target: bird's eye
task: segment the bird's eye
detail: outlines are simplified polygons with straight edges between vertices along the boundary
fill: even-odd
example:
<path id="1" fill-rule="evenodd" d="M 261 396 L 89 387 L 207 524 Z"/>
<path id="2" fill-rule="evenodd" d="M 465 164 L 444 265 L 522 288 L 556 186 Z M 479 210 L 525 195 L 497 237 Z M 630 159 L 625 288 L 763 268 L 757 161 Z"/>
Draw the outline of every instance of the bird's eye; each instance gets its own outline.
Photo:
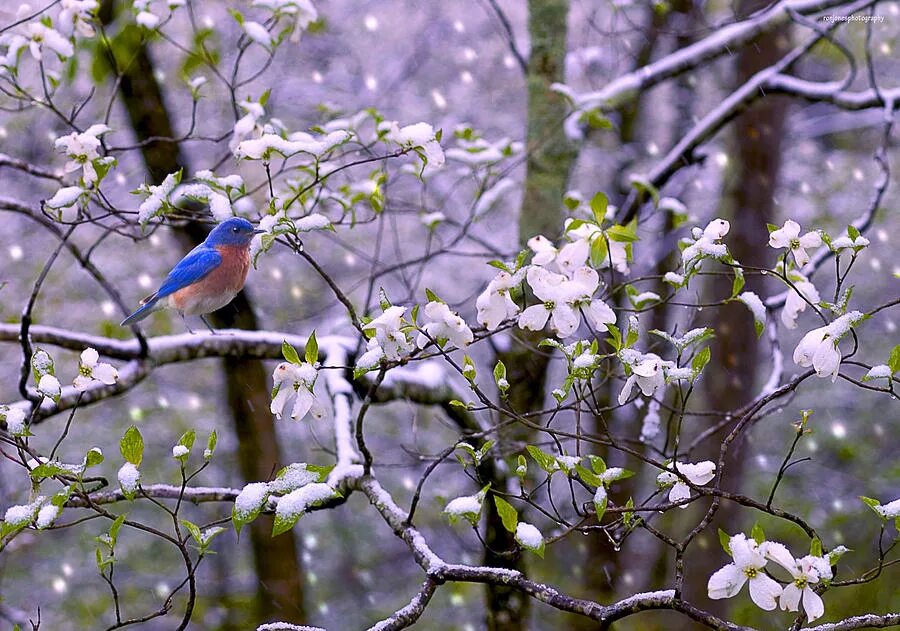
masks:
<path id="1" fill-rule="evenodd" d="M 232 231 L 236 233 L 238 232 L 238 228 L 233 226 Z"/>

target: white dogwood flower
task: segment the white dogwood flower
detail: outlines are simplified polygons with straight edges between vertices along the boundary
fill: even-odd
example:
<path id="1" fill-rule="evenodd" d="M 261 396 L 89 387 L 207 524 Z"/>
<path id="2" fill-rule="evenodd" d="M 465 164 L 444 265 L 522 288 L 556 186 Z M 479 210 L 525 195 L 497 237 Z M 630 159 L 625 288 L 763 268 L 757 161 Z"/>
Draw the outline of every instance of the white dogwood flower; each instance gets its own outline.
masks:
<path id="1" fill-rule="evenodd" d="M 776 608 L 778 598 L 783 592 L 780 584 L 765 574 L 762 569 L 768 564 L 764 554 L 765 549 L 755 541 L 740 533 L 729 538 L 729 548 L 733 561 L 715 572 L 708 581 L 708 596 L 712 599 L 720 599 L 734 597 L 749 580 L 750 597 L 756 605 L 768 612 Z"/>
<path id="2" fill-rule="evenodd" d="M 597 328 L 603 328 L 604 323 L 615 323 L 615 315 L 609 307 L 600 300 L 590 299 L 600 283 L 597 271 L 587 267 L 578 268 L 571 279 L 540 267 L 532 266 L 528 271 L 526 278 L 535 295 L 543 303 L 529 307 L 519 315 L 518 325 L 522 328 L 535 331 L 543 329 L 549 320 L 553 328 L 561 338 L 569 337 L 577 329 L 579 322 L 579 307 L 585 306 L 585 314 L 591 324 Z"/>
<path id="3" fill-rule="evenodd" d="M 99 354 L 94 348 L 87 348 L 81 353 L 79 370 L 80 374 L 76 377 L 73 383 L 74 388 L 79 391 L 85 391 L 93 382 L 100 382 L 107 385 L 111 385 L 115 384 L 119 377 L 117 369 L 108 363 L 99 362 Z"/>
<path id="4" fill-rule="evenodd" d="M 619 404 L 624 405 L 628 400 L 636 384 L 645 396 L 652 396 L 656 390 L 665 386 L 665 378 L 663 370 L 664 362 L 660 357 L 652 353 L 648 353 L 635 358 L 630 364 L 632 373 L 627 379 L 618 397 Z"/>
<path id="5" fill-rule="evenodd" d="M 447 305 L 443 303 L 433 301 L 426 304 L 424 312 L 428 321 L 421 327 L 427 335 L 420 333 L 417 338 L 416 343 L 419 348 L 423 348 L 431 342 L 430 338 L 436 340 L 447 340 L 457 348 L 463 348 L 472 342 L 475 337 L 463 318 L 451 311 Z"/>
<path id="6" fill-rule="evenodd" d="M 784 545 L 776 542 L 765 542 L 765 556 L 779 565 L 789 572 L 792 578 L 792 582 L 783 588 L 779 601 L 781 609 L 794 612 L 798 611 L 802 599 L 803 608 L 807 616 L 808 622 L 812 622 L 824 614 L 824 604 L 821 598 L 814 590 L 812 586 L 818 584 L 820 580 L 829 580 L 833 577 L 829 561 L 823 557 L 808 555 L 796 560 Z"/>
<path id="7" fill-rule="evenodd" d="M 819 377 L 832 377 L 832 382 L 836 380 L 842 356 L 838 346 L 839 341 L 850 332 L 851 328 L 863 320 L 867 316 L 859 311 L 851 311 L 837 318 L 826 326 L 811 330 L 802 339 L 795 349 L 793 355 L 793 359 L 796 364 L 805 367 L 812 366 Z"/>
<path id="8" fill-rule="evenodd" d="M 57 138 L 54 143 L 56 148 L 63 151 L 69 159 L 63 169 L 67 174 L 82 168 L 84 184 L 89 187 L 98 181 L 98 175 L 92 162 L 100 157 L 101 142 L 99 136 L 110 131 L 109 127 L 104 124 L 96 124 L 91 126 L 85 131 L 80 133 L 76 132 Z"/>
<path id="9" fill-rule="evenodd" d="M 549 239 L 542 235 L 538 235 L 528 240 L 527 245 L 533 251 L 532 264 L 543 267 L 548 265 L 554 261 L 558 253 L 558 249 L 553 245 Z"/>
<path id="10" fill-rule="evenodd" d="M 667 468 L 676 470 L 696 486 L 705 485 L 715 477 L 716 464 L 710 461 L 703 461 L 698 463 L 670 463 Z M 671 485 L 668 497 L 670 502 L 675 503 L 685 499 L 689 499 L 691 495 L 690 487 L 674 473 L 670 471 L 664 471 L 657 476 L 657 482 L 664 487 Z M 680 508 L 687 508 L 687 504 L 682 504 Z"/>
<path id="11" fill-rule="evenodd" d="M 685 271 L 689 270 L 698 262 L 707 257 L 718 258 L 724 257 L 728 254 L 727 247 L 721 241 L 730 229 L 730 223 L 720 218 L 716 218 L 709 222 L 703 230 L 696 226 L 692 231 L 692 238 L 685 241 L 687 245 L 682 251 L 682 260 Z"/>
<path id="12" fill-rule="evenodd" d="M 786 248 L 790 249 L 798 266 L 802 268 L 810 261 L 806 249 L 819 247 L 822 243 L 821 235 L 816 231 L 810 231 L 800 236 L 801 226 L 793 220 L 787 220 L 782 228 L 771 232 L 768 245 L 776 249 Z"/>
<path id="13" fill-rule="evenodd" d="M 793 284 L 793 287 L 788 289 L 786 300 L 781 315 L 782 322 L 787 328 L 792 329 L 796 328 L 796 323 L 797 317 L 807 308 L 808 303 L 817 304 L 820 300 L 820 296 L 815 286 L 804 276 L 797 271 L 793 271 L 787 275 Z"/>
<path id="14" fill-rule="evenodd" d="M 398 306 L 389 306 L 381 315 L 362 327 L 364 331 L 374 331 L 374 336 L 388 360 L 397 360 L 413 350 L 413 346 L 402 329 L 404 325 L 403 320 L 407 308 Z"/>
<path id="15" fill-rule="evenodd" d="M 308 414 L 317 419 L 324 417 L 325 413 L 325 407 L 313 393 L 313 388 L 317 375 L 317 369 L 312 365 L 305 362 L 299 365 L 287 362 L 280 362 L 273 373 L 274 394 L 270 407 L 271 412 L 280 418 L 290 409 L 289 417 L 299 421 Z"/>
<path id="16" fill-rule="evenodd" d="M 488 285 L 476 301 L 477 314 L 476 319 L 490 331 L 497 329 L 502 322 L 518 314 L 519 308 L 510 296 L 510 290 L 521 282 L 522 271 L 512 274 L 502 270 Z"/>

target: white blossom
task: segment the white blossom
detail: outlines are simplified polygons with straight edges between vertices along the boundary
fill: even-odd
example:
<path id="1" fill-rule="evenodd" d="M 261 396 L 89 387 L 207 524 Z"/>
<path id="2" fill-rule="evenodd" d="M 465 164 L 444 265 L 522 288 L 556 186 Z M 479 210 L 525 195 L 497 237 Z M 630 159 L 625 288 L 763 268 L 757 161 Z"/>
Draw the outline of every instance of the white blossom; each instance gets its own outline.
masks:
<path id="1" fill-rule="evenodd" d="M 308 414 L 317 419 L 323 418 L 325 414 L 325 407 L 314 394 L 313 387 L 317 377 L 317 371 L 315 366 L 305 362 L 299 365 L 287 362 L 280 362 L 273 372 L 273 377 L 275 393 L 270 406 L 270 410 L 278 418 L 282 418 L 286 411 L 290 409 L 289 416 L 295 420 L 301 420 Z"/>
<path id="2" fill-rule="evenodd" d="M 94 348 L 87 348 L 81 353 L 80 360 L 79 374 L 72 383 L 77 391 L 85 391 L 93 382 L 100 382 L 107 385 L 112 385 L 116 383 L 118 379 L 118 370 L 110 364 L 99 362 L 99 354 Z"/>
<path id="3" fill-rule="evenodd" d="M 688 245 L 682 251 L 682 261 L 685 270 L 688 270 L 705 257 L 718 258 L 725 257 L 728 253 L 727 248 L 721 241 L 731 228 L 729 222 L 720 218 L 715 218 L 702 231 L 696 226 L 692 232 L 692 240 L 687 240 Z"/>
<path id="4" fill-rule="evenodd" d="M 445 339 L 456 348 L 463 348 L 472 342 L 474 338 L 472 331 L 459 315 L 451 311 L 445 303 L 431 301 L 425 305 L 424 312 L 427 321 L 422 327 L 423 333 L 419 334 L 416 341 L 417 346 L 421 349 L 430 344 L 430 339 L 439 340 Z"/>
<path id="5" fill-rule="evenodd" d="M 97 0 L 62 0 L 61 5 L 61 10 L 57 22 L 59 29 L 67 36 L 72 35 L 73 31 L 84 37 L 94 37 L 95 31 L 91 23 L 94 13 L 99 7 Z"/>
<path id="6" fill-rule="evenodd" d="M 764 545 L 766 557 L 788 571 L 793 579 L 791 583 L 784 587 L 779 600 L 781 609 L 789 611 L 798 611 L 801 600 L 809 623 L 824 615 L 824 604 L 820 596 L 815 593 L 813 586 L 818 584 L 820 580 L 829 580 L 833 577 L 830 564 L 826 558 L 810 555 L 796 560 L 784 545 L 776 542 L 766 542 Z"/>
<path id="7" fill-rule="evenodd" d="M 863 319 L 864 314 L 854 311 L 841 316 L 828 325 L 811 330 L 801 339 L 793 353 L 793 361 L 798 365 L 804 367 L 812 366 L 819 377 L 831 377 L 833 383 L 837 377 L 842 357 L 838 344 L 841 338 L 847 334 L 851 327 Z"/>
<path id="8" fill-rule="evenodd" d="M 804 276 L 798 272 L 793 271 L 788 275 L 794 286 L 788 289 L 785 304 L 781 313 L 781 319 L 786 328 L 792 329 L 796 328 L 796 321 L 798 317 L 807 307 L 808 303 L 817 304 L 820 300 L 820 296 L 815 286 Z"/>
<path id="9" fill-rule="evenodd" d="M 696 486 L 705 485 L 715 477 L 716 464 L 710 461 L 703 461 L 698 463 L 670 463 L 667 468 L 676 470 Z M 660 473 L 657 477 L 657 482 L 662 486 L 671 486 L 668 496 L 670 502 L 675 503 L 691 497 L 690 487 L 674 473 L 668 471 Z M 680 508 L 687 508 L 687 504 L 682 504 Z"/>
<path id="10" fill-rule="evenodd" d="M 782 586 L 763 572 L 767 562 L 764 552 L 756 541 L 749 540 L 741 533 L 730 537 L 729 546 L 733 561 L 714 573 L 708 581 L 708 596 L 712 599 L 720 599 L 733 597 L 739 592 L 745 583 L 749 581 L 749 589 L 751 598 L 756 605 L 768 612 L 776 608 L 778 598 L 782 593 Z"/>
<path id="11" fill-rule="evenodd" d="M 407 308 L 398 306 L 390 306 L 379 316 L 363 326 L 363 331 L 374 331 L 374 337 L 387 359 L 392 360 L 398 360 L 413 351 L 413 347 L 406 334 L 402 329 L 404 325 L 403 320 Z"/>
<path id="12" fill-rule="evenodd" d="M 548 265 L 554 261 L 558 253 L 558 249 L 547 238 L 542 235 L 538 235 L 528 240 L 527 244 L 534 254 L 532 258 L 532 264 L 543 267 Z"/>
<path id="13" fill-rule="evenodd" d="M 476 301 L 477 314 L 476 319 L 490 331 L 496 330 L 502 322 L 518 314 L 519 308 L 510 296 L 510 291 L 521 282 L 523 273 L 521 271 L 513 274 L 502 270 L 488 285 Z"/>
<path id="14" fill-rule="evenodd" d="M 583 266 L 576 271 L 571 279 L 538 266 L 533 266 L 528 269 L 526 278 L 535 295 L 542 303 L 528 307 L 519 315 L 518 327 L 535 331 L 543 329 L 549 320 L 552 327 L 562 339 L 574 333 L 579 323 L 579 307 L 585 306 L 585 315 L 591 325 L 596 328 L 605 329 L 605 324 L 616 322 L 615 313 L 600 299 L 591 299 L 599 284 L 599 277 L 595 269 Z"/>
<path id="15" fill-rule="evenodd" d="M 82 169 L 82 177 L 86 188 L 97 184 L 98 176 L 93 162 L 100 158 L 101 143 L 99 136 L 110 131 L 109 127 L 104 124 L 94 124 L 83 132 L 76 132 L 57 138 L 54 142 L 56 149 L 63 151 L 69 159 L 63 169 L 67 173 Z"/>
<path id="16" fill-rule="evenodd" d="M 33 58 L 37 61 L 42 61 L 46 48 L 55 53 L 61 58 L 66 58 L 71 57 L 74 53 L 74 48 L 70 40 L 51 27 L 47 26 L 40 22 L 31 22 L 25 26 L 25 32 L 27 36 L 29 50 Z"/>
<path id="17" fill-rule="evenodd" d="M 797 264 L 801 268 L 810 261 L 806 249 L 819 247 L 822 243 L 821 235 L 816 231 L 810 231 L 801 236 L 801 226 L 793 220 L 787 220 L 782 228 L 771 232 L 768 245 L 773 248 L 779 249 L 786 248 L 790 249 Z"/>
<path id="18" fill-rule="evenodd" d="M 664 364 L 660 357 L 652 353 L 647 353 L 637 358 L 630 364 L 632 373 L 627 379 L 618 396 L 619 405 L 624 405 L 631 395 L 634 385 L 637 385 L 645 396 L 652 396 L 656 390 L 665 386 L 665 376 L 663 370 Z"/>

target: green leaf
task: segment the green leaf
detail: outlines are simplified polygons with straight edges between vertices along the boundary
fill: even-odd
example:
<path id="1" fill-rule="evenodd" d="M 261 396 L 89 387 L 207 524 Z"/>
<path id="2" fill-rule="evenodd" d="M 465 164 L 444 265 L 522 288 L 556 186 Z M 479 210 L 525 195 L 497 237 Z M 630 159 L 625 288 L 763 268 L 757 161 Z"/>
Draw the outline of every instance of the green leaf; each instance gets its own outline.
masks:
<path id="1" fill-rule="evenodd" d="M 622 346 L 622 336 L 620 331 L 614 324 L 608 323 L 606 325 L 607 329 L 610 334 L 610 338 L 607 338 L 607 343 L 617 352 L 621 350 Z"/>
<path id="2" fill-rule="evenodd" d="M 215 452 L 217 444 L 217 434 L 216 430 L 213 430 L 208 437 L 207 446 L 204 452 L 204 458 L 207 462 L 212 458 Z"/>
<path id="3" fill-rule="evenodd" d="M 102 452 L 99 448 L 95 447 L 89 450 L 86 455 L 85 468 L 93 467 L 100 464 L 104 461 L 104 457 Z"/>
<path id="4" fill-rule="evenodd" d="M 296 349 L 285 340 L 283 340 L 282 345 L 282 354 L 286 361 L 298 365 L 302 363 L 296 350 Z"/>
<path id="5" fill-rule="evenodd" d="M 751 531 L 751 537 L 757 544 L 761 544 L 766 541 L 765 533 L 758 522 L 754 524 L 754 525 Z"/>
<path id="6" fill-rule="evenodd" d="M 292 529 L 294 525 L 298 522 L 303 513 L 292 513 L 294 514 L 282 515 L 276 514 L 273 526 L 272 537 L 274 537 L 284 533 Z"/>
<path id="7" fill-rule="evenodd" d="M 601 485 L 597 487 L 593 500 L 593 503 L 598 523 L 601 522 L 608 505 L 608 494 L 606 488 Z"/>
<path id="8" fill-rule="evenodd" d="M 433 291 L 426 287 L 425 292 L 428 302 L 436 302 L 440 303 L 443 302 Z"/>
<path id="9" fill-rule="evenodd" d="M 194 540 L 198 545 L 202 545 L 202 536 L 199 527 L 195 524 L 187 520 L 180 520 L 180 523 L 187 529 Z"/>
<path id="10" fill-rule="evenodd" d="M 599 456 L 592 454 L 588 456 L 592 469 L 597 475 L 602 474 L 607 470 L 607 466 L 604 460 Z"/>
<path id="11" fill-rule="evenodd" d="M 856 227 L 851 224 L 847 228 L 848 235 L 850 239 L 854 241 L 860 236 L 860 232 Z"/>
<path id="12" fill-rule="evenodd" d="M 888 365 L 892 373 L 892 375 L 900 371 L 900 343 L 899 345 L 894 346 L 889 355 Z"/>
<path id="13" fill-rule="evenodd" d="M 141 434 L 136 426 L 131 426 L 125 433 L 120 442 L 120 451 L 124 460 L 138 467 L 141 465 L 144 446 L 144 442 Z"/>
<path id="14" fill-rule="evenodd" d="M 528 452 L 535 461 L 543 470 L 549 474 L 551 474 L 560 469 L 556 458 L 541 450 L 539 447 L 531 445 L 527 445 L 526 448 Z"/>
<path id="15" fill-rule="evenodd" d="M 518 522 L 518 512 L 511 504 L 501 497 L 497 495 L 494 495 L 494 500 L 498 515 L 500 516 L 503 526 L 508 532 L 515 533 Z"/>
<path id="16" fill-rule="evenodd" d="M 502 261 L 498 260 L 492 260 L 487 262 L 488 265 L 509 273 L 513 273 L 513 271 L 509 269 L 508 265 Z"/>
<path id="17" fill-rule="evenodd" d="M 603 486 L 601 478 L 593 472 L 578 464 L 575 468 L 580 479 L 590 486 L 597 487 Z"/>
<path id="18" fill-rule="evenodd" d="M 731 557 L 730 540 L 731 536 L 726 532 L 720 528 L 718 530 L 718 535 L 720 544 L 724 551 Z"/>
<path id="19" fill-rule="evenodd" d="M 865 503 L 882 521 L 886 521 L 886 519 L 882 512 L 878 509 L 880 508 L 881 504 L 878 500 L 864 496 L 859 496 L 859 499 Z"/>
<path id="20" fill-rule="evenodd" d="M 818 537 L 814 537 L 811 542 L 810 547 L 810 555 L 814 556 L 819 557 L 823 556 L 823 549 L 821 541 Z"/>
<path id="21" fill-rule="evenodd" d="M 610 227 L 605 231 L 611 241 L 630 243 L 640 240 L 635 231 L 635 227 L 630 223 L 628 226 L 614 225 Z"/>
<path id="22" fill-rule="evenodd" d="M 590 205 L 594 218 L 598 225 L 602 223 L 605 219 L 608 206 L 608 199 L 604 192 L 597 192 L 591 200 Z"/>
<path id="23" fill-rule="evenodd" d="M 192 429 L 185 432 L 180 438 L 177 444 L 185 447 L 189 450 L 191 450 L 195 442 L 196 436 L 195 430 Z"/>
<path id="24" fill-rule="evenodd" d="M 729 299 L 734 299 L 741 291 L 745 285 L 745 279 L 743 270 L 739 267 L 733 267 L 734 274 L 734 278 L 732 286 L 732 291 L 731 295 Z"/>
<path id="25" fill-rule="evenodd" d="M 504 396 L 509 387 L 509 384 L 506 378 L 507 374 L 505 365 L 502 361 L 498 360 L 494 368 L 493 373 L 495 381 L 502 395 Z"/>
<path id="26" fill-rule="evenodd" d="M 110 542 L 110 549 L 114 548 L 117 542 L 118 535 L 126 519 L 126 515 L 122 514 L 117 517 L 113 522 L 109 529 L 108 534 Z"/>
<path id="27" fill-rule="evenodd" d="M 710 348 L 708 346 L 697 352 L 691 363 L 692 376 L 695 378 L 699 375 L 710 360 L 711 354 Z"/>
<path id="28" fill-rule="evenodd" d="M 315 330 L 313 330 L 310 335 L 307 341 L 305 351 L 305 355 L 306 361 L 313 366 L 318 360 L 319 350 Z"/>
<path id="29" fill-rule="evenodd" d="M 608 245 L 605 238 L 601 235 L 594 238 L 591 243 L 590 254 L 591 265 L 594 267 L 600 267 L 607 258 L 608 249 Z"/>
<path id="30" fill-rule="evenodd" d="M 623 514 L 623 521 L 626 526 L 630 526 L 634 520 L 634 512 L 627 510 Z M 634 508 L 634 501 L 632 497 L 629 498 L 625 505 L 626 509 Z"/>
<path id="31" fill-rule="evenodd" d="M 72 472 L 68 470 L 56 462 L 49 462 L 40 464 L 30 471 L 31 479 L 37 482 L 53 476 Z"/>

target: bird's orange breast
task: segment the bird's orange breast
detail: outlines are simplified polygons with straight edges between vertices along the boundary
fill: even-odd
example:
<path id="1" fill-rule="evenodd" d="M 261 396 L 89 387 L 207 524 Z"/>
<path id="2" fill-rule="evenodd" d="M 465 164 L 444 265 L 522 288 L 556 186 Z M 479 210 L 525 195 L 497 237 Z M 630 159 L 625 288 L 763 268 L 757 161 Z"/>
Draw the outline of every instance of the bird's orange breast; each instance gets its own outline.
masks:
<path id="1" fill-rule="evenodd" d="M 182 312 L 193 313 L 202 313 L 217 309 L 231 301 L 242 288 L 249 272 L 250 260 L 248 248 L 239 246 L 217 246 L 216 249 L 222 257 L 221 264 L 199 281 L 174 292 L 171 297 L 171 305 Z"/>

